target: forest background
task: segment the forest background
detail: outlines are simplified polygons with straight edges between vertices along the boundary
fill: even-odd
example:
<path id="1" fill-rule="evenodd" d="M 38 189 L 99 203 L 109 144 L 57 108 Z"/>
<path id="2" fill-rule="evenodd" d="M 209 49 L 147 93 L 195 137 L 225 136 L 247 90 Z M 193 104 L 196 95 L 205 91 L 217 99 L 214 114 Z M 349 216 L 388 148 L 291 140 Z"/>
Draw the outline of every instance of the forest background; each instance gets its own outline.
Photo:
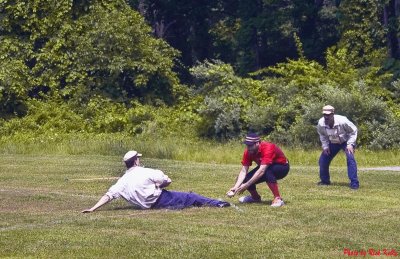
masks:
<path id="1" fill-rule="evenodd" d="M 370 150 L 400 148 L 400 0 L 394 0 L 195 0 L 191 1 L 173 0 L 32 0 L 26 1 L 0 0 L 0 140 L 3 152 L 13 151 L 9 143 L 26 145 L 95 139 L 112 140 L 115 145 L 129 138 L 144 141 L 162 140 L 171 143 L 193 143 L 204 141 L 215 143 L 227 143 L 239 141 L 248 131 L 256 131 L 265 138 L 289 147 L 314 148 L 320 145 L 315 127 L 325 104 L 334 105 L 337 114 L 345 115 L 359 127 L 358 145 Z"/>

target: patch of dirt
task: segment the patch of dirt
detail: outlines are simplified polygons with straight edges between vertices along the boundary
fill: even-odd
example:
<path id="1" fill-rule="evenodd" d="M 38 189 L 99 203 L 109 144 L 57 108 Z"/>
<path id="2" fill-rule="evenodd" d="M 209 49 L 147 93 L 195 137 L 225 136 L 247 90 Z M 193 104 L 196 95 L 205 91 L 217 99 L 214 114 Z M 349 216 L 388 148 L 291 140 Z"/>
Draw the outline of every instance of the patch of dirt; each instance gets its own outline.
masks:
<path id="1" fill-rule="evenodd" d="M 362 171 L 400 171 L 400 166 L 388 166 L 384 167 L 378 167 L 364 168 L 360 168 L 357 170 Z"/>

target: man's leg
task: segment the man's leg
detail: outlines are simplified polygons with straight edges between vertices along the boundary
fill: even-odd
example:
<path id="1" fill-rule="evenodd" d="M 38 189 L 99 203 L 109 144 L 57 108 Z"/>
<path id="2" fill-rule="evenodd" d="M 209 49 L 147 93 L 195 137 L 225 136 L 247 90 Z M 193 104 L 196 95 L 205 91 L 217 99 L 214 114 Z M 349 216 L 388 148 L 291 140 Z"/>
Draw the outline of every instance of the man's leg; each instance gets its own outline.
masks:
<path id="1" fill-rule="evenodd" d="M 264 174 L 265 175 L 261 177 L 261 180 L 263 180 L 267 182 L 267 184 L 274 196 L 274 198 L 281 198 L 279 191 L 277 180 L 286 177 L 289 171 L 289 164 L 282 165 L 280 164 L 273 164 L 269 166 Z"/>
<path id="2" fill-rule="evenodd" d="M 320 158 L 319 157 L 320 175 L 321 183 L 324 184 L 330 184 L 330 178 L 329 167 L 332 160 L 337 154 L 340 150 L 342 145 L 338 144 L 329 144 L 330 154 L 326 154 L 325 152 L 322 152 Z"/>
<path id="3" fill-rule="evenodd" d="M 256 183 L 249 186 L 248 189 L 247 189 L 254 201 L 255 200 L 261 200 L 261 196 L 259 194 L 256 189 L 256 184 L 260 183 L 265 181 L 260 181 L 260 180 L 256 182 Z M 247 174 L 243 182 L 244 183 L 245 183 L 251 179 L 255 173 L 259 168 L 259 166 L 256 167 L 248 173 Z"/>
<path id="4" fill-rule="evenodd" d="M 202 207 L 200 206 L 223 207 L 227 207 L 231 205 L 227 202 L 221 201 L 208 198 L 195 193 L 180 192 L 174 191 L 163 190 L 159 198 L 155 204 L 152 208 L 159 209 L 163 208 L 170 209 L 181 209 L 193 206 Z"/>
<path id="5" fill-rule="evenodd" d="M 347 152 L 347 150 L 345 150 L 346 157 L 347 161 L 347 167 L 348 177 L 350 180 L 350 188 L 354 189 L 358 189 L 359 187 L 359 183 L 357 173 L 357 164 L 355 159 L 354 154 Z"/>

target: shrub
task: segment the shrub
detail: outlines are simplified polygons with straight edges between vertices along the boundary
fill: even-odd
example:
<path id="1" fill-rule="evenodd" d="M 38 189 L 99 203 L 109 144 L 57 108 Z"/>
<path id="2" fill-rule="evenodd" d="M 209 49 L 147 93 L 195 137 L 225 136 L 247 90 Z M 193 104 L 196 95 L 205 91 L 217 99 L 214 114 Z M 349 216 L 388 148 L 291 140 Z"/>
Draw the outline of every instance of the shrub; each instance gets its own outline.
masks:
<path id="1" fill-rule="evenodd" d="M 347 117 L 359 127 L 358 145 L 377 148 L 387 148 L 398 145 L 395 137 L 390 137 L 391 141 L 380 141 L 380 146 L 376 143 L 376 139 L 381 139 L 385 133 L 393 134 L 399 119 L 397 106 L 396 102 L 388 103 L 386 90 L 383 96 L 378 86 L 386 81 L 387 75 L 381 75 L 372 80 L 370 79 L 379 72 L 373 67 L 361 72 L 345 62 L 346 50 L 329 51 L 328 53 L 328 67 L 325 69 L 314 62 L 309 62 L 303 58 L 260 71 L 255 74 L 269 73 L 268 77 L 261 80 L 246 78 L 240 78 L 234 74 L 233 70 L 230 66 L 217 61 L 213 63 L 206 62 L 193 68 L 192 72 L 198 81 L 195 89 L 198 95 L 203 97 L 202 102 L 198 111 L 201 119 L 198 125 L 200 135 L 221 140 L 236 138 L 244 134 L 248 131 L 255 131 L 263 135 L 267 135 L 270 140 L 289 146 L 299 146 L 309 148 L 321 145 L 315 128 L 321 116 L 321 108 L 328 103 L 336 107 L 336 113 Z M 391 88 L 398 89 L 397 83 L 393 83 Z M 271 77 L 271 73 L 274 73 L 280 77 Z M 398 92 L 392 90 L 393 96 Z M 343 71 L 342 66 L 347 66 Z"/>
<path id="2" fill-rule="evenodd" d="M 67 104 L 55 102 L 43 102 L 35 100 L 31 100 L 28 104 L 28 112 L 26 116 L 22 118 L 14 118 L 4 122 L 0 130 L 2 135 L 12 135 L 19 132 L 22 133 L 35 135 L 61 133 L 71 133 L 85 131 L 88 126 L 85 120 L 80 115 L 73 112 Z"/>
<path id="3" fill-rule="evenodd" d="M 234 138 L 239 136 L 249 129 L 249 115 L 251 116 L 250 110 L 252 105 L 261 106 L 266 106 L 270 98 L 265 90 L 261 81 L 248 78 L 241 78 L 236 76 L 231 66 L 217 61 L 211 62 L 207 61 L 191 69 L 192 75 L 197 79 L 196 84 L 193 90 L 198 96 L 202 96 L 203 100 L 198 110 L 200 117 L 198 127 L 199 135 L 224 140 Z"/>
<path id="4" fill-rule="evenodd" d="M 371 132 L 369 140 L 366 146 L 371 149 L 376 150 L 394 148 L 400 148 L 400 119 L 390 118 L 387 123 L 383 124 L 375 120 L 371 121 L 367 121 L 364 126 L 364 130 Z"/>

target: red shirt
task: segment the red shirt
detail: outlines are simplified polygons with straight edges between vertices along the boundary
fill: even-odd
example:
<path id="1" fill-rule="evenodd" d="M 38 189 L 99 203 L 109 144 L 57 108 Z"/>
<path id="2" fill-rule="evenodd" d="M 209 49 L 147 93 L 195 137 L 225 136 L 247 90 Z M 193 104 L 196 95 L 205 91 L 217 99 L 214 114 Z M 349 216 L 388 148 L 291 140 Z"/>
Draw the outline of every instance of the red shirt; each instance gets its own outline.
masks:
<path id="1" fill-rule="evenodd" d="M 257 153 L 253 155 L 248 152 L 247 147 L 245 150 L 243 155 L 242 164 L 244 166 L 251 166 L 253 161 L 258 165 L 262 165 L 279 164 L 285 164 L 288 162 L 287 159 L 281 149 L 273 143 L 263 141 L 259 143 L 259 148 Z"/>

